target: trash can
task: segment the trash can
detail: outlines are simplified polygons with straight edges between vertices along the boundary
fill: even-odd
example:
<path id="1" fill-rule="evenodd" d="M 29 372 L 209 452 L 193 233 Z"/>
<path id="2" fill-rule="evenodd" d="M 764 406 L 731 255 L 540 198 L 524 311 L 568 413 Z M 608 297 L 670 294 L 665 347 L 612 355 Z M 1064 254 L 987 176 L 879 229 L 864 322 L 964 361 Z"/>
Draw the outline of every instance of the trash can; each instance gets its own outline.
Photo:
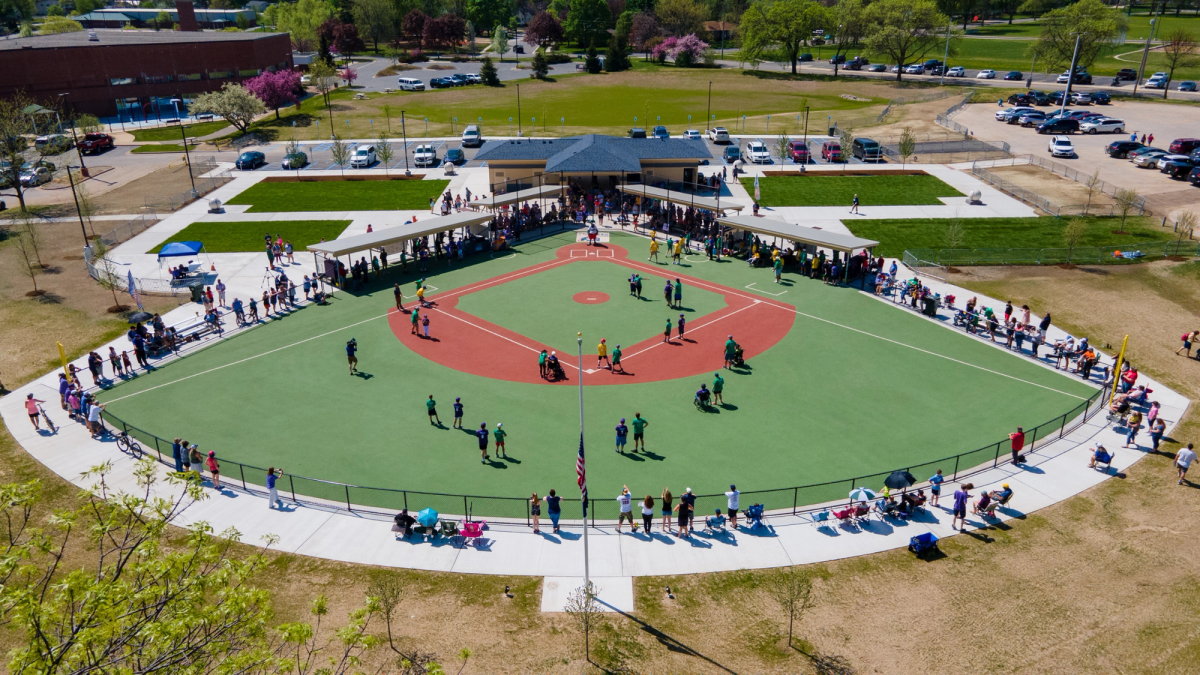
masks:
<path id="1" fill-rule="evenodd" d="M 923 309 L 922 313 L 927 316 L 936 317 L 937 311 L 937 300 L 932 297 L 926 297 L 922 299 L 923 305 Z"/>
<path id="2" fill-rule="evenodd" d="M 828 135 L 831 136 L 839 136 L 838 131 L 836 126 L 832 126 L 828 128 Z"/>
<path id="3" fill-rule="evenodd" d="M 191 301 L 198 303 L 203 304 L 204 300 L 203 289 L 202 285 L 190 285 Z"/>

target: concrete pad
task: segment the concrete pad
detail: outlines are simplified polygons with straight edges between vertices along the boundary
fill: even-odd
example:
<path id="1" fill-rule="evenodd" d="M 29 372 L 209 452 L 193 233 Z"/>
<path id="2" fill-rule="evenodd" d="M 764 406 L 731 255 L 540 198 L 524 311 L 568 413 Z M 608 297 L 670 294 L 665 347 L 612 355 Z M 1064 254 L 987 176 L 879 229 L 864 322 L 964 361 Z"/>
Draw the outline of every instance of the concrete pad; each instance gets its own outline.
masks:
<path id="1" fill-rule="evenodd" d="M 601 611 L 633 613 L 634 609 L 634 599 L 632 577 L 617 577 L 591 576 L 590 580 L 594 588 Z M 556 577 L 548 576 L 543 579 L 541 612 L 564 612 L 570 595 L 585 584 L 583 577 Z"/>

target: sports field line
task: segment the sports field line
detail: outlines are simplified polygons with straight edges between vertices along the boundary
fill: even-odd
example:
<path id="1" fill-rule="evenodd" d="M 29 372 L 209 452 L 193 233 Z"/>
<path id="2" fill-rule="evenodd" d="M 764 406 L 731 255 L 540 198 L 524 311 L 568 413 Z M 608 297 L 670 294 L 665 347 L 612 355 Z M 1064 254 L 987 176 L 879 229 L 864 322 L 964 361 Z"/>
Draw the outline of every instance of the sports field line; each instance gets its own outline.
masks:
<path id="1" fill-rule="evenodd" d="M 443 316 L 455 319 L 470 326 L 519 346 L 535 353 L 540 353 L 540 350 L 517 341 L 466 320 L 462 318 L 446 312 L 437 312 Z M 560 359 L 560 364 L 565 365 L 574 369 L 579 370 L 576 366 Z"/>
<path id="2" fill-rule="evenodd" d="M 897 345 L 995 375 L 1058 393 L 1081 400 L 1086 400 L 1087 397 L 1077 395 L 974 364 L 942 354 L 849 326 L 827 319 L 803 312 L 794 307 L 767 301 L 759 301 L 763 304 L 794 312 L 798 315 Z M 716 292 L 727 293 L 722 287 L 714 286 L 692 279 L 691 283 L 699 287 L 710 289 Z M 729 292 L 728 294 L 753 300 L 760 300 L 752 296 L 748 296 L 735 292 Z M 641 267 L 641 263 L 625 260 L 627 265 Z M 653 267 L 646 267 L 647 270 L 653 270 Z"/>
<path id="3" fill-rule="evenodd" d="M 708 326 L 715 324 L 746 310 L 758 306 L 762 302 L 756 301 L 754 303 L 741 308 L 723 316 L 717 318 L 695 327 L 687 326 L 688 333 L 693 333 Z M 657 343 L 623 358 L 627 361 L 635 356 L 642 354 L 667 342 L 665 341 Z"/>

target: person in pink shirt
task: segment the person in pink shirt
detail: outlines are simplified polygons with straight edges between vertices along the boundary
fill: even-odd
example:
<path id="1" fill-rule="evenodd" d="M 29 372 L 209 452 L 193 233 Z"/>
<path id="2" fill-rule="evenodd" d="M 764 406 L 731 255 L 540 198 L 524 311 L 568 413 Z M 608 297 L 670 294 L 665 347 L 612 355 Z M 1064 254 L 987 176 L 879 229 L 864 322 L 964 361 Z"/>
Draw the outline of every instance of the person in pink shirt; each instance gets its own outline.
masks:
<path id="1" fill-rule="evenodd" d="M 26 409 L 32 423 L 36 430 L 40 430 L 39 417 L 40 416 L 39 403 L 44 403 L 44 401 L 34 398 L 34 394 L 29 393 L 25 402 Z"/>

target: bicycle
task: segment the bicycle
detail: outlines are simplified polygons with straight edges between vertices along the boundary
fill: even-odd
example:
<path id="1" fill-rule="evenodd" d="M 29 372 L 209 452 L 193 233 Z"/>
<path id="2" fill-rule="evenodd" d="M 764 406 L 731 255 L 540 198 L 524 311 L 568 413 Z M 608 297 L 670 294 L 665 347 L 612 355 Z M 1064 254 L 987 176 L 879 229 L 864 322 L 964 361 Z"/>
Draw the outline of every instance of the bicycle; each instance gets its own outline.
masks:
<path id="1" fill-rule="evenodd" d="M 38 409 L 44 422 L 46 423 L 48 429 L 53 433 L 57 433 L 57 428 L 52 421 L 42 406 L 38 404 Z"/>
<path id="2" fill-rule="evenodd" d="M 123 431 L 116 434 L 116 443 L 118 447 L 122 452 L 130 455 L 136 459 L 140 459 L 144 456 L 144 452 L 140 445 L 134 440 L 129 437 L 127 432 Z"/>

